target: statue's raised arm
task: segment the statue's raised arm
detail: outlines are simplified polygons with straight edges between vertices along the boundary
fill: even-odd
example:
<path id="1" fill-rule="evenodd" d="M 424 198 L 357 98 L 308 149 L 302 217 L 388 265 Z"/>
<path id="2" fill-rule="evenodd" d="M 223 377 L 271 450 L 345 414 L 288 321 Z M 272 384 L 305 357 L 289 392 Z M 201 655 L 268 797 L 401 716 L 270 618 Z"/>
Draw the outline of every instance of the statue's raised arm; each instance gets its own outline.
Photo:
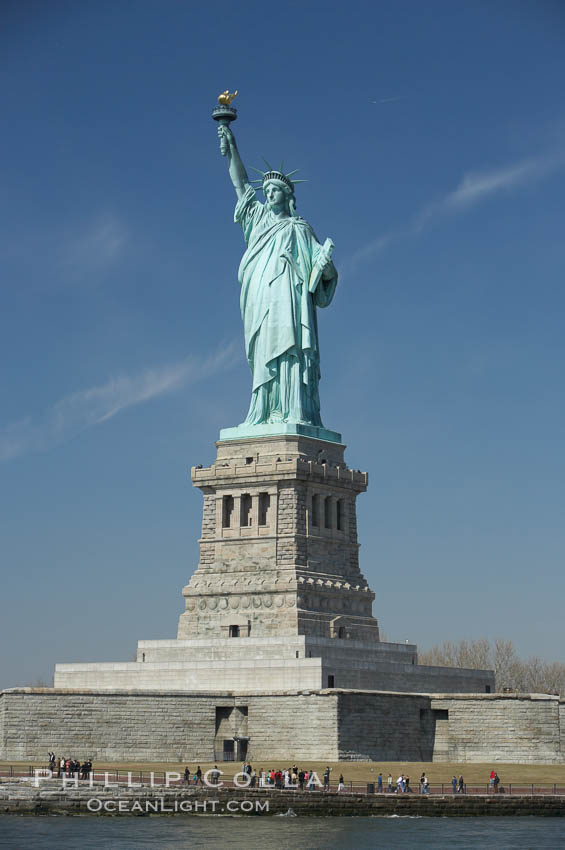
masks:
<path id="1" fill-rule="evenodd" d="M 231 93 L 227 90 L 218 95 L 218 105 L 213 111 L 212 116 L 218 123 L 218 135 L 220 139 L 220 151 L 223 156 L 227 156 L 230 176 L 239 200 L 243 197 L 250 184 L 248 176 L 238 151 L 234 135 L 230 128 L 230 123 L 237 119 L 237 110 L 231 105 L 238 92 Z"/>
<path id="2" fill-rule="evenodd" d="M 234 135 L 230 127 L 225 124 L 218 125 L 218 135 L 220 139 L 220 144 L 224 143 L 225 156 L 228 158 L 229 173 L 238 198 L 242 198 L 250 184 L 249 178 L 239 153 Z"/>

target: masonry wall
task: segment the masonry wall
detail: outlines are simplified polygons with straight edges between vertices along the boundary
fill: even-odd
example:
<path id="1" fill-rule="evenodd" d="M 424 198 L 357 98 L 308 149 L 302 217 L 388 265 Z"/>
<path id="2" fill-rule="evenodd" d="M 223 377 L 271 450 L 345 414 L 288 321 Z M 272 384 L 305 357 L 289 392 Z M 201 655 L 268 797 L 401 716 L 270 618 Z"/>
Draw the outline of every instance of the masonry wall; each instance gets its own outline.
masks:
<path id="1" fill-rule="evenodd" d="M 430 716 L 430 699 L 424 696 L 400 694 L 364 693 L 340 693 L 338 699 L 338 742 L 339 758 L 384 761 L 431 761 L 433 750 L 433 728 Z"/>
<path id="2" fill-rule="evenodd" d="M 565 713 L 565 703 L 554 696 L 530 694 L 514 695 L 445 694 L 434 696 L 368 692 L 347 692 L 339 693 L 338 714 L 338 746 L 340 759 L 355 758 L 367 759 L 472 763 L 527 763 L 552 764 L 565 762 L 564 738 L 562 721 Z"/>
<path id="3" fill-rule="evenodd" d="M 294 758 L 302 760 L 338 760 L 337 731 L 337 697 L 335 693 L 312 692 L 293 695 L 284 694 L 256 697 L 249 701 L 249 712 L 250 756 L 256 765 L 258 761 L 265 762 L 261 765 L 267 769 L 277 763 L 276 759 L 285 760 Z"/>
<path id="4" fill-rule="evenodd" d="M 209 761 L 214 758 L 215 714 L 216 700 L 208 697 L 152 693 L 99 693 L 45 689 L 20 689 L 2 694 L 0 701 L 4 711 L 4 725 L 0 758 L 17 760 L 38 759 L 45 760 L 47 751 L 82 759 L 147 761 L 160 760 L 178 761 L 180 755 Z"/>
<path id="5" fill-rule="evenodd" d="M 183 691 L 188 693 L 260 691 L 268 692 L 281 690 L 316 689 L 321 686 L 321 660 L 317 658 L 259 659 L 242 659 L 208 660 L 207 661 L 152 663 L 125 662 L 121 663 L 93 663 L 56 665 L 54 687 L 68 689 L 146 691 L 154 690 L 166 692 Z"/>
<path id="6" fill-rule="evenodd" d="M 313 760 L 337 758 L 336 696 L 315 693 L 273 694 L 260 696 L 224 694 L 198 694 L 153 692 L 106 692 L 25 688 L 3 692 L 0 697 L 0 714 L 4 719 L 0 744 L 0 760 L 45 760 L 48 750 L 81 759 L 134 761 L 209 762 L 220 756 L 214 753 L 216 733 L 216 707 L 248 707 L 247 732 L 250 738 L 248 755 L 253 761 L 271 762 L 294 755 Z"/>
<path id="7" fill-rule="evenodd" d="M 447 711 L 448 742 L 440 751 L 441 741 L 437 738 L 433 761 L 532 763 L 558 763 L 564 760 L 560 732 L 559 697 L 537 694 L 492 694 L 483 696 L 475 695 L 460 695 L 450 698 L 444 695 L 431 700 L 431 710 Z"/>
<path id="8" fill-rule="evenodd" d="M 160 691 L 126 692 L 26 688 L 6 691 L 0 695 L 0 760 L 44 760 L 48 750 L 81 759 L 133 761 L 212 762 L 216 735 L 216 708 L 247 710 L 247 729 L 250 760 L 265 769 L 289 759 L 313 760 L 362 759 L 381 761 L 452 761 L 460 763 L 564 763 L 562 735 L 565 703 L 557 697 L 541 695 L 439 695 L 331 690 L 258 694 L 164 692 Z"/>
<path id="9" fill-rule="evenodd" d="M 338 688 L 417 693 L 485 693 L 487 687 L 494 692 L 495 682 L 492 671 L 431 667 L 407 664 L 379 662 L 372 661 L 369 655 L 359 651 L 356 659 L 341 660 L 338 655 L 335 659 L 323 655 L 322 681 L 325 686 L 328 681 L 328 675 L 334 675 L 334 686 Z"/>

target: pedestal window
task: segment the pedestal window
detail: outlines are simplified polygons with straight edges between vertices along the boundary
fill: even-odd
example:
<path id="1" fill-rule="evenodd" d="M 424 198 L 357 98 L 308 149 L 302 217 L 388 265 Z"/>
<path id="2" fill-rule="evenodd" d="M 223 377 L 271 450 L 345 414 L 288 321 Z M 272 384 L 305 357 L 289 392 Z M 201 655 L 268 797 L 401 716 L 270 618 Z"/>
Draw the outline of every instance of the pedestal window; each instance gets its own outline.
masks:
<path id="1" fill-rule="evenodd" d="M 260 493 L 259 496 L 259 512 L 258 510 L 259 515 L 258 524 L 261 526 L 265 526 L 269 524 L 270 495 L 267 493 Z"/>
<path id="2" fill-rule="evenodd" d="M 240 527 L 248 527 L 252 525 L 252 497 L 248 494 L 242 494 L 240 502 Z"/>
<path id="3" fill-rule="evenodd" d="M 222 528 L 230 528 L 231 526 L 233 510 L 234 510 L 234 500 L 233 496 L 229 495 L 224 495 L 222 501 Z"/>
<path id="4" fill-rule="evenodd" d="M 324 499 L 324 527 L 329 530 L 332 526 L 331 518 L 332 520 L 332 499 L 330 495 Z"/>
<path id="5" fill-rule="evenodd" d="M 319 526 L 320 500 L 320 497 L 317 493 L 312 496 L 311 524 L 314 528 Z"/>

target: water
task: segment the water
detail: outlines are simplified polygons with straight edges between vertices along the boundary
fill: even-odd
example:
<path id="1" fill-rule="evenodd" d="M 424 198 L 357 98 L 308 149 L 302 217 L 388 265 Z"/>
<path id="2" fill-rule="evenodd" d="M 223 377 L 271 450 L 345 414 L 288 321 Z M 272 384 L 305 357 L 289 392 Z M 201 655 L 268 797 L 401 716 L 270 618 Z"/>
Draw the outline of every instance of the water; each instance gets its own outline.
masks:
<path id="1" fill-rule="evenodd" d="M 191 850 L 198 847 L 222 850 L 280 850 L 284 848 L 300 848 L 304 850 L 350 850 L 373 850 L 377 848 L 400 847 L 404 850 L 415 848 L 433 848 L 439 850 L 450 847 L 460 850 L 494 847 L 498 850 L 536 850 L 540 848 L 558 849 L 565 846 L 565 820 L 561 818 L 515 817 L 465 818 L 418 818 L 410 817 L 318 818 L 306 817 L 290 818 L 271 816 L 248 817 L 180 816 L 170 817 L 32 817 L 0 816 L 0 847 L 12 850 L 51 850 L 69 847 L 90 850 Z"/>

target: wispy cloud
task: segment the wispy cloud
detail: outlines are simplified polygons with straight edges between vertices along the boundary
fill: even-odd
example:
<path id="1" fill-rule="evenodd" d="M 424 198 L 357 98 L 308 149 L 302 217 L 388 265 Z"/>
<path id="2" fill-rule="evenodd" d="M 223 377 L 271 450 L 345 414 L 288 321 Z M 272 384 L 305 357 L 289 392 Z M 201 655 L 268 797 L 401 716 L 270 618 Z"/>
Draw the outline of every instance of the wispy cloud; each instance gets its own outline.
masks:
<path id="1" fill-rule="evenodd" d="M 70 222 L 43 220 L 27 222 L 25 226 L 14 224 L 11 230 L 4 230 L 0 235 L 0 250 L 6 270 L 5 276 L 13 275 L 23 286 L 34 288 L 66 288 L 103 281 L 109 272 L 132 253 L 132 235 L 127 223 L 116 213 L 108 210 L 93 213 Z"/>
<path id="2" fill-rule="evenodd" d="M 513 190 L 547 176 L 565 167 L 565 154 L 559 153 L 526 159 L 494 170 L 471 172 L 464 176 L 457 187 L 443 197 L 425 207 L 413 220 L 411 230 L 416 232 L 433 219 L 442 215 L 457 213 L 470 208 L 496 194 Z"/>
<path id="3" fill-rule="evenodd" d="M 206 358 L 190 357 L 180 361 L 144 370 L 134 375 L 120 375 L 111 378 L 102 384 L 79 391 L 62 398 L 49 407 L 37 422 L 29 417 L 0 428 L 0 462 L 5 462 L 32 451 L 44 450 L 68 440 L 86 429 L 109 420 L 123 410 L 146 402 L 152 399 L 178 390 L 230 367 L 237 360 L 234 356 L 238 344 L 234 341 Z"/>
<path id="4" fill-rule="evenodd" d="M 525 159 L 493 170 L 471 172 L 463 176 L 456 188 L 428 204 L 413 217 L 407 226 L 381 234 L 358 250 L 344 265 L 350 270 L 384 249 L 392 242 L 418 233 L 442 217 L 461 213 L 499 193 L 511 191 L 540 179 L 565 168 L 565 153 L 559 152 L 547 155 Z"/>
<path id="5" fill-rule="evenodd" d="M 377 237 L 373 240 L 367 243 L 353 255 L 350 261 L 349 261 L 351 265 L 355 266 L 365 260 L 379 253 L 395 238 L 395 234 L 393 232 L 389 232 Z"/>
<path id="6" fill-rule="evenodd" d="M 126 243 L 128 236 L 125 225 L 115 214 L 105 213 L 97 218 L 81 230 L 68 235 L 62 242 L 61 249 L 61 256 L 63 264 L 69 266 L 76 272 L 86 273 L 99 270 L 113 262 L 122 251 Z"/>

